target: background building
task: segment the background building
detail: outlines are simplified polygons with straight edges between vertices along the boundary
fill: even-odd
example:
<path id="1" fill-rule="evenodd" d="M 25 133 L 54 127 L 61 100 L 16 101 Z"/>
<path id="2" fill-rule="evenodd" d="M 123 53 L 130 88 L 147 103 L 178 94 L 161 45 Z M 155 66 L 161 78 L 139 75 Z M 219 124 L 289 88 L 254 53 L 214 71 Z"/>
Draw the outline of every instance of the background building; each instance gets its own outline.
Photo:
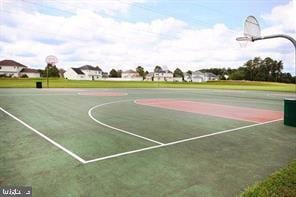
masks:
<path id="1" fill-rule="evenodd" d="M 1 61 L 0 62 L 0 76 L 13 77 L 19 77 L 26 76 L 30 78 L 39 78 L 40 76 L 40 74 L 38 70 L 29 68 L 26 66 L 20 63 L 13 60 L 3 60 Z"/>
<path id="2" fill-rule="evenodd" d="M 64 76 L 66 79 L 77 80 L 98 80 L 102 79 L 103 75 L 103 73 L 101 69 L 97 66 L 98 67 L 94 67 L 90 65 L 84 65 L 84 66 L 77 68 L 71 68 L 67 69 L 65 73 L 64 72 Z"/>

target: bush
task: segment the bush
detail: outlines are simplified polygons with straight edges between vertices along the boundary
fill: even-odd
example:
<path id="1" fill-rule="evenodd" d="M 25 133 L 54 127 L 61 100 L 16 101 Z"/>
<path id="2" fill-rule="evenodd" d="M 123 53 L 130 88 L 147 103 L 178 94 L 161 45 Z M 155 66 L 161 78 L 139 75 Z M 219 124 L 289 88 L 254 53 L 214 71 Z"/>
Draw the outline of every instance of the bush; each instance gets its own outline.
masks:
<path id="1" fill-rule="evenodd" d="M 261 182 L 255 184 L 255 185 L 248 188 L 241 194 L 241 197 L 256 197 L 258 196 L 263 197 L 276 196 L 291 197 L 295 197 L 296 191 L 296 160 L 292 162 L 286 167 L 274 173 L 265 180 Z"/>
<path id="2" fill-rule="evenodd" d="M 30 78 L 26 75 L 28 74 L 23 74 L 23 76 L 22 74 L 20 78 Z"/>

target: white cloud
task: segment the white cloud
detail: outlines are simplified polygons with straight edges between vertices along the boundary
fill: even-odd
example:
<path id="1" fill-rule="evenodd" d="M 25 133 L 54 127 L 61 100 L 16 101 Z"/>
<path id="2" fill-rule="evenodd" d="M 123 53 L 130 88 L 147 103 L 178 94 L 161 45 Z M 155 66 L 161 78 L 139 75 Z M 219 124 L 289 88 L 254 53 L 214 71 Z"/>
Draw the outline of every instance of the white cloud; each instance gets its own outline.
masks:
<path id="1" fill-rule="evenodd" d="M 279 39 L 250 43 L 248 48 L 242 50 L 234 39 L 242 33 L 231 29 L 224 24 L 217 24 L 210 28 L 192 28 L 185 22 L 172 17 L 145 22 L 134 23 L 115 20 L 112 16 L 106 17 L 97 10 L 114 14 L 119 11 L 126 12 L 134 1 L 113 6 L 103 1 L 90 1 L 94 3 L 78 10 L 79 6 L 71 1 L 63 1 L 63 8 L 74 13 L 70 15 L 48 15 L 35 10 L 29 12 L 25 9 L 14 11 L 1 16 L 4 22 L 0 26 L 0 59 L 15 59 L 25 64 L 37 67 L 44 67 L 44 58 L 49 54 L 54 54 L 60 59 L 59 66 L 64 68 L 86 64 L 100 65 L 106 72 L 112 68 L 123 69 L 134 68 L 138 65 L 142 65 L 151 71 L 155 65 L 167 65 L 171 70 L 177 66 L 184 70 L 195 70 L 208 67 L 238 67 L 250 58 L 257 56 L 269 56 L 276 59 L 283 59 L 285 66 L 285 70 L 293 71 L 293 50 L 286 41 Z M 263 34 L 290 32 L 295 18 L 283 24 L 282 20 L 290 14 L 294 16 L 293 7 L 289 4 L 274 8 L 270 13 L 263 15 L 263 19 L 272 24 L 262 30 Z M 45 5 L 58 6 L 58 3 L 51 1 L 45 1 Z"/>
<path id="2" fill-rule="evenodd" d="M 262 17 L 266 20 L 270 22 L 274 25 L 280 28 L 281 30 L 291 32 L 296 32 L 296 1 L 294 0 L 295 1 L 290 1 L 289 3 L 285 5 L 281 5 L 276 7 L 272 9 L 271 13 L 265 14 Z"/>

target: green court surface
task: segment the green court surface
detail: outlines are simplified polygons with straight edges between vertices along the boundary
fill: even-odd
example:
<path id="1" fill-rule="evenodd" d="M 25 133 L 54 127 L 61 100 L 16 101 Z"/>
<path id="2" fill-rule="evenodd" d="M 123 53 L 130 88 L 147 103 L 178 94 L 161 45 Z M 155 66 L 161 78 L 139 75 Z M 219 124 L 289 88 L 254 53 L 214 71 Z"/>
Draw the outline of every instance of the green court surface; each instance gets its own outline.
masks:
<path id="1" fill-rule="evenodd" d="M 20 185 L 33 187 L 33 196 L 224 196 L 236 196 L 248 186 L 267 177 L 271 173 L 296 158 L 296 128 L 284 126 L 281 118 L 273 119 L 263 122 L 254 122 L 210 115 L 136 104 L 134 100 L 149 99 L 170 99 L 233 107 L 279 112 L 283 112 L 283 99 L 294 95 L 290 93 L 225 90 L 193 89 L 164 89 L 0 89 L 0 185 Z"/>

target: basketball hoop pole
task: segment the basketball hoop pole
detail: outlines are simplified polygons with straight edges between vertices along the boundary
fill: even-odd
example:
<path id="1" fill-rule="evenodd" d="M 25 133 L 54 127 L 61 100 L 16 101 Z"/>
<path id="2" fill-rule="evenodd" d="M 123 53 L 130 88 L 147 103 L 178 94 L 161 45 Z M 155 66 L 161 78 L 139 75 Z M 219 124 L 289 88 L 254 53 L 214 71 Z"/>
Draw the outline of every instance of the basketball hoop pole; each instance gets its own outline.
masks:
<path id="1" fill-rule="evenodd" d="M 289 40 L 290 41 L 291 41 L 294 46 L 294 50 L 295 56 L 294 60 L 295 68 L 295 94 L 296 92 L 296 40 L 292 37 L 287 35 L 281 34 L 276 34 L 274 35 L 267 36 L 257 37 L 252 37 L 252 42 L 260 40 L 268 39 L 279 38 L 284 38 Z"/>
<path id="2" fill-rule="evenodd" d="M 49 80 L 48 76 L 49 72 L 49 64 L 47 64 L 47 88 L 49 88 Z"/>
<path id="3" fill-rule="evenodd" d="M 46 68 L 47 72 L 46 70 L 47 74 L 47 88 L 49 88 L 49 66 L 51 66 L 56 65 L 56 64 L 58 61 L 57 57 L 53 56 L 54 55 L 50 55 L 45 58 L 45 62 L 47 63 L 47 70 Z"/>

